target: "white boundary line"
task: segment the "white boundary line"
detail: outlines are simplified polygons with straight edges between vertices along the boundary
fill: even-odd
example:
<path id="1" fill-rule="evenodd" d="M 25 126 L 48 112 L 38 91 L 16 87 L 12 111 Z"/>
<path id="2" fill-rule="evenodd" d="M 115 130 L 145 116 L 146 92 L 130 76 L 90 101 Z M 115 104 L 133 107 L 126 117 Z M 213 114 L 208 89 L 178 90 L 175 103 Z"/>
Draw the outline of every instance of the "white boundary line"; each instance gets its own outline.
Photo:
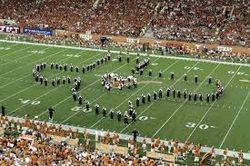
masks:
<path id="1" fill-rule="evenodd" d="M 201 123 L 205 118 L 206 116 L 210 111 L 213 107 L 214 105 L 218 100 L 214 101 L 216 102 L 212 102 L 214 103 L 210 106 L 201 119 L 197 124 L 190 134 L 187 138 L 186 141 L 190 139 L 190 137 L 191 137 L 198 127 L 198 125 L 199 127 Z M 240 65 L 237 70 L 226 85 L 225 84 L 224 91 L 226 89 L 233 79 L 237 74 L 238 70 L 239 71 L 241 67 Z"/>
<path id="2" fill-rule="evenodd" d="M 227 65 L 241 66 L 250 67 L 250 64 L 234 63 L 232 62 L 216 61 L 204 59 L 199 59 L 184 57 L 169 56 L 157 55 L 151 55 L 151 54 L 148 56 L 154 57 L 158 57 L 170 59 L 184 60 L 191 61 L 195 61 L 211 63 L 217 63 Z M 102 49 L 88 48 L 82 47 L 66 46 L 51 44 L 35 43 L 19 41 L 18 41 L 0 40 L 0 42 L 15 43 L 20 44 L 37 45 L 52 47 L 64 48 L 75 49 L 81 49 L 85 50 L 94 51 L 107 52 L 107 50 Z M 120 53 L 120 51 L 109 51 L 112 53 Z M 129 53 L 132 55 L 136 55 L 138 53 Z M 148 54 L 142 53 L 140 54 L 142 55 L 146 55 Z M 127 52 L 123 52 L 121 53 L 125 53 Z"/>
<path id="3" fill-rule="evenodd" d="M 238 117 L 240 114 L 243 108 L 246 103 L 247 100 L 250 95 L 250 91 L 249 91 L 242 104 L 239 111 L 237 113 L 232 123 L 231 124 L 231 125 L 223 139 L 219 147 L 220 149 L 222 147 L 228 136 L 235 123 L 238 118 Z"/>
<path id="4" fill-rule="evenodd" d="M 181 108 L 185 105 L 184 104 L 188 102 L 188 100 L 184 100 L 184 101 L 171 115 L 164 123 L 154 134 L 153 137 L 159 133 L 160 131 L 169 121 L 180 109 Z M 214 72 L 215 72 L 215 71 L 220 65 L 219 63 L 206 77 L 197 87 L 194 91 L 197 91 L 204 83 L 210 75 Z"/>
<path id="5" fill-rule="evenodd" d="M 50 90 L 38 97 L 32 100 L 35 100 L 40 99 L 40 98 L 45 96 L 55 90 L 59 88 L 57 87 L 54 88 Z M 19 107 L 7 114 L 8 115 L 9 115 L 14 112 L 15 112 L 20 109 L 27 105 L 28 104 L 25 104 Z M 100 54 L 95 55 L 97 56 L 90 56 L 92 57 L 85 59 L 87 60 L 81 61 L 79 62 L 82 63 L 94 58 L 95 57 L 99 56 Z M 61 62 L 69 59 L 73 57 L 67 57 L 65 58 L 60 60 L 59 62 Z M 55 76 L 60 74 L 65 72 L 63 71 L 62 71 L 58 73 L 51 76 L 51 77 L 55 77 Z M 79 53 L 76 54 L 80 54 L 84 52 L 82 51 L 79 52 Z"/>

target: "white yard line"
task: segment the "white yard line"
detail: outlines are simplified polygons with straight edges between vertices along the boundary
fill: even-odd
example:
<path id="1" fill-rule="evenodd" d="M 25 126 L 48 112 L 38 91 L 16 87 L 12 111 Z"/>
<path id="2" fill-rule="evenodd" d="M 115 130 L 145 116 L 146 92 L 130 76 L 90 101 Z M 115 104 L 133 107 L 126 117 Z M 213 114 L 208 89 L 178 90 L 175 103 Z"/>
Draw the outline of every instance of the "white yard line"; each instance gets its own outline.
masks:
<path id="1" fill-rule="evenodd" d="M 55 107 L 59 105 L 72 97 L 72 95 L 69 96 L 63 100 L 59 102 L 52 106 L 53 107 Z M 86 89 L 90 87 L 94 84 L 100 81 L 101 80 L 97 80 L 93 82 L 81 90 L 80 89 L 80 93 L 81 91 Z M 37 116 L 39 117 L 44 114 L 47 113 L 47 109 L 38 115 Z M 32 120 L 34 120 L 33 118 Z"/>
<path id="2" fill-rule="evenodd" d="M 213 102 L 206 112 L 201 119 L 197 124 L 190 134 L 187 138 L 186 140 L 189 140 L 190 138 L 196 130 L 200 125 L 210 111 L 213 107 L 214 105 L 217 101 L 217 100 L 214 102 Z M 224 90 L 226 90 L 226 89 L 229 85 L 233 79 L 237 74 L 241 67 L 240 65 L 237 70 L 226 85 L 225 84 Z"/>
<path id="3" fill-rule="evenodd" d="M 10 52 L 0 56 L 0 58 L 2 58 L 8 55 L 11 55 L 18 52 L 28 49 L 33 47 L 35 46 L 28 46 L 30 47 L 25 47 L 21 49 L 16 49 L 18 50 L 12 51 Z M 13 48 L 12 46 L 11 49 Z M 16 44 L 18 44 L 17 42 Z M 8 51 L 10 51 L 9 49 Z"/>
<path id="4" fill-rule="evenodd" d="M 138 89 L 137 91 L 133 93 L 127 98 L 117 106 L 113 109 L 115 110 L 120 107 L 120 106 L 126 102 L 128 102 L 128 101 L 131 97 L 135 95 L 142 89 L 150 83 L 148 83 Z M 165 72 L 178 62 L 179 61 L 175 61 L 175 62 L 168 66 L 168 68 L 167 68 L 162 72 L 164 73 Z M 98 122 L 100 122 L 105 118 L 103 117 L 101 118 L 90 127 L 91 128 L 92 128 L 98 124 L 100 123 Z M 152 79 L 154 80 L 158 78 L 159 77 L 157 76 Z M 160 58 L 157 58 L 157 59 L 152 62 L 154 62 Z"/>
<path id="5" fill-rule="evenodd" d="M 191 61 L 197 61 L 201 62 L 214 63 L 227 65 L 242 66 L 250 67 L 250 64 L 235 63 L 231 62 L 217 61 L 204 59 L 200 59 L 184 57 L 169 56 L 157 55 L 151 55 L 151 54 L 148 56 L 154 57 L 158 57 L 170 59 L 182 60 Z M 51 44 L 35 43 L 19 41 L 18 41 L 0 40 L 0 42 L 13 43 L 22 44 L 35 45 L 46 46 L 53 47 L 64 48 L 77 49 L 81 49 L 85 50 L 94 51 L 107 52 L 107 50 L 101 49 L 87 48 L 72 46 L 66 46 Z M 109 51 L 112 53 L 120 53 L 120 51 Z M 146 56 L 148 54 L 142 53 L 140 53 L 140 55 L 144 55 Z M 129 53 L 132 55 L 136 55 L 138 53 Z M 123 52 L 121 53 L 125 53 L 127 52 Z"/>
<path id="6" fill-rule="evenodd" d="M 186 104 L 188 100 L 184 100 L 183 102 L 171 115 L 163 124 L 154 134 L 153 137 L 157 135 L 161 130 L 171 119 L 185 104 L 185 102 Z M 207 76 L 197 87 L 194 91 L 197 91 L 206 80 L 207 82 L 207 79 L 212 73 L 216 71 L 216 70 L 220 65 L 219 63 Z"/>
<path id="7" fill-rule="evenodd" d="M 17 95 L 18 94 L 23 92 L 35 86 L 37 84 L 33 84 L 35 85 L 32 85 L 26 88 L 11 95 L 1 100 L 0 99 L 0 103 L 7 100 L 8 99 L 12 97 Z M 53 55 L 59 54 L 60 53 L 66 50 L 62 50 L 60 51 L 55 53 L 48 56 L 44 58 L 41 59 L 45 59 Z M 32 74 L 28 74 L 23 77 L 9 83 L 9 84 L 5 84 L 8 85 L 11 83 L 15 82 L 21 79 L 31 75 Z M 34 61 L 36 62 L 32 62 L 30 63 L 35 63 L 39 61 Z M 4 85 L 4 86 L 1 87 L 1 88 L 6 86 Z M 22 65 L 21 67 L 23 67 Z"/>
<path id="8" fill-rule="evenodd" d="M 40 62 L 40 61 L 48 58 L 52 56 L 60 53 L 65 51 L 65 49 L 60 51 L 59 51 L 55 53 L 51 54 L 48 56 L 42 58 L 35 61 L 33 61 L 31 62 L 26 64 L 26 65 L 31 64 L 32 64 L 36 65 L 34 63 Z M 23 68 L 25 65 L 22 65 L 18 67 L 13 69 L 14 70 L 11 70 L 7 72 L 1 74 L 0 76 L 2 76 L 13 72 L 17 70 L 18 69 Z M 41 50 L 43 51 L 47 49 L 46 47 L 45 49 Z"/>
<path id="9" fill-rule="evenodd" d="M 23 79 L 31 75 L 32 74 L 28 74 L 24 76 L 14 80 L 10 82 L 9 83 L 2 86 L 0 86 L 0 89 L 5 87 L 15 82 Z M 2 76 L 3 75 L 7 75 L 5 74 L 10 73 L 13 71 L 9 71 L 9 72 L 4 73 L 0 75 L 1 78 Z M 56 54 L 51 54 L 53 55 L 55 55 L 61 52 L 57 52 Z M 18 67 L 21 68 L 22 68 L 22 66 Z M 7 64 L 9 63 L 6 63 L 3 65 Z M 13 69 L 16 70 L 16 69 L 17 68 Z M 32 55 L 27 55 L 30 56 Z M 9 62 L 12 63 L 14 62 Z M 28 64 L 30 64 L 29 62 Z"/>
<path id="10" fill-rule="evenodd" d="M 23 79 L 29 76 L 31 76 L 32 73 L 25 75 L 24 76 L 14 80 L 8 83 L 1 86 L 0 85 L 0 89 L 4 88 L 4 87 L 8 86 L 13 83 Z M 1 75 L 0 77 L 2 77 Z"/>
<path id="11" fill-rule="evenodd" d="M 70 116 L 62 121 L 62 122 L 59 123 L 62 124 L 64 123 L 73 117 L 81 111 L 79 111 L 75 113 Z M 104 93 L 90 103 L 91 104 L 92 104 L 97 101 L 105 95 L 108 93 Z"/>
<path id="12" fill-rule="evenodd" d="M 128 99 L 135 95 L 143 88 L 147 85 L 150 83 L 148 83 L 146 84 L 138 89 L 138 90 L 130 95 L 127 99 L 122 102 L 117 106 L 113 109 L 115 110 L 119 107 L 124 103 L 128 101 Z M 101 118 L 93 124 L 90 128 L 94 127 L 96 125 L 105 118 L 103 117 Z M 176 63 L 178 62 L 176 62 L 172 64 L 167 68 L 173 67 L 172 66 Z M 157 61 L 159 58 L 158 58 L 153 61 L 153 62 Z M 157 75 L 153 80 L 159 77 Z"/>
<path id="13" fill-rule="evenodd" d="M 90 87 L 96 83 L 101 81 L 98 79 L 97 80 L 93 82 L 79 91 L 80 92 Z M 53 106 L 51 107 L 55 107 L 59 105 L 67 100 L 73 96 L 71 95 L 69 96 L 63 100 L 57 103 Z M 127 65 L 129 63 L 126 63 L 124 64 L 112 71 L 110 72 L 114 72 L 123 67 Z M 44 111 L 40 114 L 37 116 L 39 117 L 47 112 L 47 111 L 48 110 Z M 75 115 L 79 113 L 80 112 L 76 112 Z M 135 60 L 135 59 L 136 58 L 132 59 Z"/>
<path id="14" fill-rule="evenodd" d="M 223 148 L 222 147 L 227 138 L 230 133 L 230 132 L 239 116 L 241 112 L 244 107 L 244 105 L 245 105 L 247 100 L 250 95 L 250 91 L 249 91 L 242 104 L 233 121 L 231 124 L 231 125 L 223 139 L 219 147 L 219 148 Z"/>
<path id="15" fill-rule="evenodd" d="M 11 63 L 15 63 L 19 61 L 17 60 L 23 59 L 27 57 L 29 57 L 33 55 L 34 55 L 34 53 L 30 53 L 24 56 L 21 56 L 18 58 L 14 60 L 7 60 L 9 61 L 5 63 L 1 63 L 1 66 L 6 65 Z M 42 51 L 44 51 L 51 48 L 48 47 L 47 48 Z"/>
<path id="16" fill-rule="evenodd" d="M 138 116 L 137 114 L 137 118 L 138 118 L 146 112 L 155 102 L 152 102 L 147 108 L 146 106 L 146 110 L 145 108 Z M 184 73 L 186 74 L 192 70 L 194 70 L 192 69 L 200 63 L 198 62 L 197 61 L 195 65 L 194 65 L 187 71 Z M 183 77 L 179 77 L 171 86 L 172 87 L 182 79 L 183 79 Z M 131 124 L 132 123 L 129 124 L 125 127 L 118 133 L 120 133 L 124 132 Z M 165 90 L 163 94 L 164 96 L 165 92 Z"/>
<path id="17" fill-rule="evenodd" d="M 19 78 L 14 80 L 14 81 L 9 82 L 9 83 L 2 86 L 0 86 L 0 89 L 5 87 L 15 82 L 30 76 L 32 75 L 32 72 L 30 72 L 30 73 Z M 35 63 L 40 61 L 41 60 L 46 59 L 54 55 L 56 55 L 60 53 L 65 51 L 66 50 L 61 50 L 61 51 L 54 53 L 50 55 L 39 60 L 28 63 L 25 65 L 30 64 L 34 64 L 35 66 Z M 15 69 L 0 75 L 0 78 L 1 76 L 14 71 L 18 69 L 18 68 L 22 68 L 25 66 L 21 66 L 17 68 L 15 68 Z"/>
<path id="18" fill-rule="evenodd" d="M 57 89 L 59 87 L 56 87 L 50 90 L 38 97 L 32 100 L 37 100 L 47 95 Z M 14 112 L 15 112 L 20 109 L 27 105 L 28 104 L 25 104 L 8 113 L 8 115 L 9 115 Z M 89 59 L 93 59 L 95 57 L 100 55 L 101 54 L 97 54 L 96 56 L 88 58 L 82 62 L 78 63 L 80 64 L 89 60 Z M 67 60 L 71 58 L 72 57 L 67 57 L 65 58 L 60 60 L 59 62 Z M 62 71 L 56 74 L 51 76 L 52 77 L 54 77 L 64 72 L 65 71 Z M 83 52 L 83 51 L 80 52 L 76 54 L 79 54 Z"/>
<path id="19" fill-rule="evenodd" d="M 7 54 L 11 53 L 12 51 L 10 51 L 12 49 L 19 44 L 16 43 L 9 47 L 9 45 L 4 45 L 0 47 L 7 47 L 7 48 L 11 48 L 9 50 L 5 50 L 8 51 L 8 53 L 5 53 L 5 54 L 0 55 L 0 57 L 5 56 Z M 5 43 L 6 44 L 6 43 Z M 10 52 L 9 52 L 10 51 Z"/>

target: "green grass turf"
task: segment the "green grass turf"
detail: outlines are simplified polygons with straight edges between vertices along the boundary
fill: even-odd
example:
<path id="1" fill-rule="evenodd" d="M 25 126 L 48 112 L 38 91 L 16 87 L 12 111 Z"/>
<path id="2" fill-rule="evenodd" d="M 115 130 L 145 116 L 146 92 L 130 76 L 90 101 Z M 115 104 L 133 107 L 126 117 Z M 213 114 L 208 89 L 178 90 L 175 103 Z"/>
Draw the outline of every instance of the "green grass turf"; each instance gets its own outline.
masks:
<path id="1" fill-rule="evenodd" d="M 131 131 L 135 128 L 139 131 L 141 136 L 149 137 L 154 136 L 164 139 L 178 139 L 181 143 L 188 139 L 196 143 L 221 148 L 226 148 L 238 150 L 249 151 L 250 147 L 250 129 L 249 125 L 250 111 L 250 83 L 241 82 L 238 80 L 245 79 L 250 80 L 250 68 L 248 67 L 202 62 L 151 57 L 153 76 L 148 78 L 148 67 L 143 76 L 136 75 L 139 82 L 143 81 L 147 83 L 140 83 L 137 88 L 129 90 L 125 88 L 121 92 L 117 89 L 113 89 L 109 92 L 104 89 L 101 85 L 99 76 L 107 72 L 114 72 L 126 76 L 131 74 L 131 68 L 135 66 L 135 56 L 130 55 L 130 63 L 126 64 L 126 55 L 123 54 L 122 63 L 115 61 L 109 62 L 85 74 L 73 72 L 62 72 L 50 69 L 50 62 L 72 64 L 80 67 L 96 61 L 97 59 L 106 56 L 103 52 L 30 45 L 0 42 L 0 105 L 6 106 L 8 115 L 13 116 L 22 117 L 27 113 L 32 118 L 39 115 L 38 119 L 48 121 L 48 115 L 47 108 L 50 106 L 55 106 L 54 122 L 78 126 L 83 126 L 89 128 L 102 129 L 131 134 Z M 145 116 L 146 120 L 139 120 L 126 126 L 123 122 L 118 122 L 116 119 L 112 120 L 109 117 L 103 118 L 101 114 L 96 116 L 94 111 L 87 113 L 81 108 L 79 112 L 70 110 L 75 107 L 79 107 L 78 103 L 74 102 L 71 96 L 71 85 L 61 85 L 57 87 L 50 86 L 46 87 L 35 82 L 32 76 L 32 69 L 35 64 L 45 62 L 49 65 L 42 75 L 46 77 L 53 78 L 57 76 L 65 76 L 69 75 L 72 77 L 80 76 L 82 80 L 81 88 L 79 93 L 87 100 L 91 103 L 92 109 L 97 102 L 102 107 L 116 111 L 120 110 L 124 113 L 128 108 L 128 100 L 130 100 L 135 104 L 135 99 L 142 94 L 152 93 L 154 90 L 158 91 L 161 87 L 165 90 L 170 87 L 183 91 L 185 89 L 205 94 L 215 90 L 215 82 L 211 85 L 208 84 L 207 78 L 210 74 L 214 79 L 220 79 L 225 87 L 225 91 L 222 97 L 214 103 L 198 102 L 191 102 L 180 99 L 167 98 L 166 96 L 162 99 L 141 105 L 136 110 L 138 117 Z M 175 73 L 175 80 L 169 80 L 171 71 Z M 194 83 L 194 75 L 199 75 L 199 83 Z M 182 78 L 185 73 L 189 76 L 186 83 Z M 158 72 L 163 70 L 163 78 L 158 78 Z M 74 57 L 66 56 L 67 54 L 80 55 L 78 58 Z M 29 100 L 26 104 L 22 104 L 20 99 Z M 36 103 L 41 102 L 36 105 L 32 105 L 32 102 Z M 113 59 L 118 55 L 113 54 Z M 143 56 L 139 58 L 143 61 Z M 40 55 L 39 51 L 44 53 Z"/>

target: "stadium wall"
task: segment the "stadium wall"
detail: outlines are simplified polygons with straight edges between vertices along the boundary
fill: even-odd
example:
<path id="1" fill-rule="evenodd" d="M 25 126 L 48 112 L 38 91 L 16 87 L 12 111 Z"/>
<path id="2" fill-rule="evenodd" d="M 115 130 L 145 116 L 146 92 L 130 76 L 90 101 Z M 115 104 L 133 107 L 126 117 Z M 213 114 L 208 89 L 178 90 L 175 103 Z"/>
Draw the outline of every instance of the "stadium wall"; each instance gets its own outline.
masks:
<path id="1" fill-rule="evenodd" d="M 64 36 L 70 37 L 77 38 L 88 41 L 94 40 L 99 41 L 101 37 L 105 36 L 106 37 L 107 37 L 113 41 L 121 44 L 124 43 L 128 43 L 148 46 L 150 47 L 157 46 L 155 45 L 166 47 L 164 46 L 179 48 L 183 49 L 191 53 L 201 52 L 206 48 L 209 50 L 213 50 L 222 52 L 226 52 L 238 54 L 244 54 L 248 56 L 250 56 L 250 48 L 238 46 L 227 46 L 215 44 L 194 43 L 190 42 L 185 42 L 169 40 L 161 40 L 150 38 L 133 38 L 121 36 L 114 36 L 95 34 L 91 34 L 91 32 L 86 32 L 85 34 L 81 33 L 76 33 L 63 30 L 59 30 L 45 29 L 29 27 L 22 27 L 7 25 L 1 25 L 0 23 L 0 32 L 5 33 L 18 34 L 18 33 L 39 35 L 52 36 L 52 35 L 57 36 L 66 37 Z"/>
<path id="2" fill-rule="evenodd" d="M 119 43 L 119 44 L 126 43 L 145 45 L 152 46 L 159 45 L 165 47 L 165 46 L 185 49 L 191 53 L 194 52 L 202 52 L 203 49 L 206 48 L 210 50 L 216 50 L 222 52 L 229 52 L 239 54 L 237 53 L 244 54 L 250 57 L 250 48 L 238 46 L 227 46 L 215 44 L 205 44 L 201 43 L 183 42 L 179 41 L 163 40 L 159 40 L 151 38 L 133 38 L 121 36 L 99 35 L 101 34 L 88 34 L 90 33 L 82 34 L 65 31 L 59 30 L 55 30 L 55 35 L 58 36 L 64 36 L 83 39 L 84 40 L 100 40 L 100 38 L 104 36 L 109 38 L 113 41 Z"/>
<path id="3" fill-rule="evenodd" d="M 121 36 L 109 36 L 112 40 L 118 43 L 123 43 L 140 44 L 144 44 L 153 46 L 154 45 L 168 46 L 185 49 L 190 52 L 201 52 L 204 48 L 208 48 L 210 50 L 215 50 L 223 52 L 228 52 L 244 54 L 250 56 L 250 48 L 235 46 L 225 46 L 214 44 L 208 44 L 192 43 L 176 41 L 160 40 L 149 38 L 129 38 Z M 94 34 L 92 36 L 93 41 L 94 40 L 99 40 L 102 35 Z"/>

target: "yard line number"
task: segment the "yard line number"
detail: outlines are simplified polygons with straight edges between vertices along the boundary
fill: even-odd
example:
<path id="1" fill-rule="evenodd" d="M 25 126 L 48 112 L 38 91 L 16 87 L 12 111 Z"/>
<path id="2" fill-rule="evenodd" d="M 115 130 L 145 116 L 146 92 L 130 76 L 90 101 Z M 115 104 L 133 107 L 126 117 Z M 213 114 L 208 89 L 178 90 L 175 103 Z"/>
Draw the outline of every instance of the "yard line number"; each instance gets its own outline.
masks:
<path id="1" fill-rule="evenodd" d="M 33 50 L 29 52 L 32 52 L 30 53 L 39 54 L 45 54 L 45 51 Z"/>
<path id="2" fill-rule="evenodd" d="M 11 49 L 8 47 L 0 47 L 0 50 L 3 50 L 6 51 Z"/>
<path id="3" fill-rule="evenodd" d="M 91 110 L 93 109 L 86 110 L 86 108 L 84 107 L 76 106 L 70 109 L 75 112 L 82 111 L 86 113 L 93 111 Z"/>
<path id="4" fill-rule="evenodd" d="M 199 127 L 199 129 L 204 130 L 206 130 L 210 128 L 216 128 L 214 126 L 210 126 L 206 124 L 201 124 L 197 127 Z M 198 125 L 195 123 L 191 122 L 187 122 L 187 125 L 186 123 L 185 127 L 190 128 L 194 128 Z"/>
<path id="5" fill-rule="evenodd" d="M 149 119 L 152 120 L 158 119 L 154 117 L 142 116 L 140 116 L 139 119 L 141 121 L 145 121 Z"/>
<path id="6" fill-rule="evenodd" d="M 244 75 L 246 73 L 242 72 L 238 72 L 235 74 L 240 75 Z M 236 73 L 233 71 L 228 71 L 228 74 L 232 75 Z"/>
<path id="7" fill-rule="evenodd" d="M 189 70 L 193 67 L 188 66 L 185 66 L 184 69 Z M 202 70 L 198 67 L 194 67 L 193 70 Z"/>
<path id="8" fill-rule="evenodd" d="M 148 120 L 148 117 L 146 116 L 140 116 L 139 119 L 140 121 L 144 121 Z"/>
<path id="9" fill-rule="evenodd" d="M 81 56 L 78 54 L 66 54 L 65 56 L 69 57 L 78 58 Z"/>
<path id="10" fill-rule="evenodd" d="M 17 99 L 23 104 L 27 104 L 34 105 L 39 105 L 40 103 L 40 101 L 36 100 L 25 99 L 19 98 L 21 99 Z"/>

